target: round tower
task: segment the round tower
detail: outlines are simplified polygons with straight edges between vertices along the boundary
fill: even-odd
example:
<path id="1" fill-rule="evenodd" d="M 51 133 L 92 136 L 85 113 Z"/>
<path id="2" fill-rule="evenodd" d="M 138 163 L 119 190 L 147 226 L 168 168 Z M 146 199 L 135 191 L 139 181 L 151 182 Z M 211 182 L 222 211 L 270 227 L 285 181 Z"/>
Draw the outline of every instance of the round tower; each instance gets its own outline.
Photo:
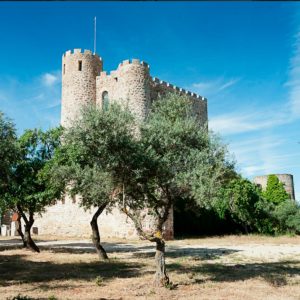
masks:
<path id="1" fill-rule="evenodd" d="M 150 102 L 150 76 L 149 67 L 147 63 L 141 62 L 137 59 L 132 59 L 132 61 L 126 60 L 122 62 L 119 66 L 117 71 L 119 75 L 120 79 L 119 86 L 121 85 L 122 97 L 131 112 L 133 112 L 137 118 L 137 119 L 142 120 L 147 116 L 149 110 Z"/>
<path id="2" fill-rule="evenodd" d="M 289 195 L 290 195 L 292 200 L 295 200 L 294 184 L 293 179 L 293 175 L 289 174 L 274 174 L 284 186 L 284 188 Z M 265 175 L 261 176 L 256 176 L 253 180 L 253 182 L 261 186 L 263 190 L 265 190 L 267 185 L 268 177 L 270 175 Z"/>
<path id="3" fill-rule="evenodd" d="M 96 76 L 98 76 L 102 70 L 102 61 L 100 57 L 89 50 L 84 50 L 83 54 L 80 49 L 74 49 L 73 54 L 70 50 L 64 53 L 62 59 L 62 90 L 61 121 L 61 125 L 65 127 L 70 126 L 71 122 L 76 119 L 79 115 L 81 107 L 85 105 L 96 104 Z"/>

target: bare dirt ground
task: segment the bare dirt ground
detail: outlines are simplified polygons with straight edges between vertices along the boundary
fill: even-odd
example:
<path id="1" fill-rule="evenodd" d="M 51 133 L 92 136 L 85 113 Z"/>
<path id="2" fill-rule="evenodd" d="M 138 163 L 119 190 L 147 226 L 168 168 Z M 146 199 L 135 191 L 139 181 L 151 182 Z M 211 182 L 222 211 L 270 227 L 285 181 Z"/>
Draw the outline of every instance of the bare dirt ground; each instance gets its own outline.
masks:
<path id="1" fill-rule="evenodd" d="M 115 299 L 191 299 L 254 300 L 267 299 L 282 300 L 295 299 L 300 300 L 300 237 L 231 236 L 216 238 L 185 239 L 167 242 L 167 267 L 170 278 L 174 285 L 167 288 L 154 288 L 152 282 L 155 268 L 154 263 L 154 245 L 149 242 L 108 239 L 103 244 L 110 256 L 110 262 L 99 262 L 90 241 L 71 239 L 65 240 L 39 236 L 38 243 L 42 251 L 38 254 L 20 248 L 21 243 L 18 238 L 0 238 L 0 299 L 8 299 L 19 294 L 26 295 L 36 299 Z"/>

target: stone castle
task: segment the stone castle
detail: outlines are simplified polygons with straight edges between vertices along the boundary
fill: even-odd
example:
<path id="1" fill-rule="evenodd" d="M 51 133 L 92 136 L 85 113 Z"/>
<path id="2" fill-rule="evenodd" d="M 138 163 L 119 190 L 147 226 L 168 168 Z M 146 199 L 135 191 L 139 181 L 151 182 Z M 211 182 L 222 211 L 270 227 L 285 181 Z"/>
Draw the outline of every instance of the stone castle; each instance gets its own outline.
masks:
<path id="1" fill-rule="evenodd" d="M 97 105 L 103 108 L 113 102 L 125 105 L 132 111 L 138 120 L 142 120 L 146 117 L 153 102 L 159 99 L 160 95 L 169 92 L 185 95 L 193 101 L 194 111 L 201 125 L 207 124 L 207 100 L 196 94 L 151 76 L 149 64 L 136 59 L 122 61 L 116 70 L 109 73 L 103 70 L 103 61 L 99 56 L 88 50 L 75 49 L 64 53 L 62 59 L 62 82 L 61 125 L 65 127 L 70 126 L 71 122 L 79 116 L 80 110 L 83 105 Z M 39 234 L 53 234 L 69 236 L 87 236 L 91 235 L 90 222 L 93 212 L 83 210 L 78 204 L 77 198 L 71 198 L 67 196 L 64 200 L 48 208 L 41 218 L 37 218 L 34 225 Z M 111 213 L 105 212 L 98 218 L 102 236 L 106 236 L 133 238 L 138 236 L 132 223 L 125 215 L 116 208 Z M 165 225 L 165 237 L 173 238 L 173 211 Z"/>

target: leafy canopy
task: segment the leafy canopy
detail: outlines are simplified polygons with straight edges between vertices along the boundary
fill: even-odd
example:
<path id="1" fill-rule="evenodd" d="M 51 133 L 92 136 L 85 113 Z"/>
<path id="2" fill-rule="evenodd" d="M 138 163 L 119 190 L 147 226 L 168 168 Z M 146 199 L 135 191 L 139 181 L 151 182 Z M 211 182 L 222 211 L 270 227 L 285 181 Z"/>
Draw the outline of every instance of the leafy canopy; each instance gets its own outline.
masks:
<path id="1" fill-rule="evenodd" d="M 4 197 L 2 199 L 2 204 L 9 209 L 16 209 L 17 206 L 25 212 L 35 213 L 36 212 L 42 212 L 45 206 L 55 199 L 57 195 L 53 189 L 49 188 L 44 178 L 40 176 L 46 164 L 52 157 L 56 148 L 59 146 L 61 129 L 59 127 L 45 132 L 37 129 L 31 130 L 26 130 L 22 136 L 17 140 L 18 152 L 18 159 L 15 163 L 12 169 L 12 174 L 11 179 Z"/>
<path id="2" fill-rule="evenodd" d="M 213 134 L 208 132 L 206 126 L 202 126 L 197 118 L 193 109 L 193 102 L 188 98 L 173 94 L 167 94 L 156 102 L 153 105 L 148 117 L 141 126 L 139 143 L 143 159 L 139 160 L 145 164 L 139 167 L 140 171 L 137 176 L 125 184 L 126 190 L 126 205 L 132 209 L 131 218 L 135 220 L 135 225 L 141 227 L 141 220 L 137 221 L 141 215 L 135 208 L 138 201 L 142 201 L 141 207 L 147 207 L 155 216 L 157 220 L 157 231 L 160 231 L 163 223 L 166 219 L 170 208 L 178 197 L 191 197 L 199 206 L 211 206 L 220 184 L 231 165 L 226 158 L 226 149 Z"/>
<path id="3" fill-rule="evenodd" d="M 260 218 L 262 213 L 260 208 L 260 204 L 265 201 L 264 200 L 261 195 L 260 189 L 254 184 L 248 180 L 243 178 L 240 176 L 231 180 L 220 189 L 218 204 L 216 205 L 216 209 L 221 217 L 225 217 L 226 213 L 230 215 L 236 223 L 240 224 L 246 228 L 256 229 L 258 219 Z"/>
<path id="4" fill-rule="evenodd" d="M 126 110 L 121 109 L 118 105 L 112 104 L 108 109 L 102 110 L 96 107 L 88 106 L 83 108 L 80 119 L 74 122 L 70 128 L 65 130 L 63 137 L 63 144 L 55 156 L 54 160 L 48 164 L 48 174 L 51 174 L 51 185 L 63 195 L 65 188 L 72 195 L 80 195 L 81 203 L 82 207 L 89 208 L 106 204 L 113 204 L 115 197 L 120 190 L 129 165 L 129 158 L 134 161 L 136 150 L 136 145 L 133 141 L 135 132 L 134 117 Z"/>
<path id="5" fill-rule="evenodd" d="M 18 158 L 18 151 L 17 138 L 16 133 L 15 126 L 12 121 L 6 118 L 2 112 L 0 112 L 0 196 L 4 194 L 7 191 L 8 185 L 11 179 L 12 175 L 13 168 Z"/>

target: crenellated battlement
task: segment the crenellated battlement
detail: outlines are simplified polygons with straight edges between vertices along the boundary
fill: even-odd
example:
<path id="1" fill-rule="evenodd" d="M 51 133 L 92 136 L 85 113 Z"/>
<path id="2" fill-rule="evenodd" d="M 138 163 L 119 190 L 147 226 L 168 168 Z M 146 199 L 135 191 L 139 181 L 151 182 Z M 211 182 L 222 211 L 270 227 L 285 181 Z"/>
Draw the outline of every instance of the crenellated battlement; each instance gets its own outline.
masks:
<path id="1" fill-rule="evenodd" d="M 141 61 L 138 59 L 126 59 L 128 60 L 124 60 L 119 64 L 117 69 L 116 70 L 108 71 L 102 71 L 97 78 L 101 78 L 102 79 L 107 78 L 105 79 L 115 78 L 120 75 L 119 71 L 125 66 L 132 65 L 141 66 L 147 68 L 149 71 L 149 64 L 143 61 Z"/>
<path id="2" fill-rule="evenodd" d="M 97 76 L 97 80 L 99 78 L 103 79 L 107 79 L 116 77 L 118 75 L 117 71 L 103 71 Z"/>
<path id="3" fill-rule="evenodd" d="M 132 64 L 133 65 L 140 65 L 149 69 L 150 69 L 150 68 L 149 64 L 143 61 L 141 61 L 138 59 L 126 59 L 128 60 L 124 60 L 118 65 L 118 69 L 122 68 L 124 66 Z"/>
<path id="4" fill-rule="evenodd" d="M 91 50 L 86 49 L 82 50 L 81 48 L 74 48 L 76 49 L 69 50 L 63 53 L 63 58 L 66 57 L 73 55 L 79 55 L 77 54 L 86 55 L 91 55 L 97 57 L 102 61 L 102 58 L 97 54 L 93 54 Z"/>
<path id="5" fill-rule="evenodd" d="M 154 84 L 162 86 L 170 90 L 174 90 L 182 94 L 184 94 L 188 96 L 193 97 L 204 101 L 208 101 L 207 100 L 206 98 L 199 95 L 195 93 L 189 91 L 182 88 L 180 88 L 165 81 L 163 81 L 155 77 L 152 77 L 152 82 L 153 80 Z"/>

